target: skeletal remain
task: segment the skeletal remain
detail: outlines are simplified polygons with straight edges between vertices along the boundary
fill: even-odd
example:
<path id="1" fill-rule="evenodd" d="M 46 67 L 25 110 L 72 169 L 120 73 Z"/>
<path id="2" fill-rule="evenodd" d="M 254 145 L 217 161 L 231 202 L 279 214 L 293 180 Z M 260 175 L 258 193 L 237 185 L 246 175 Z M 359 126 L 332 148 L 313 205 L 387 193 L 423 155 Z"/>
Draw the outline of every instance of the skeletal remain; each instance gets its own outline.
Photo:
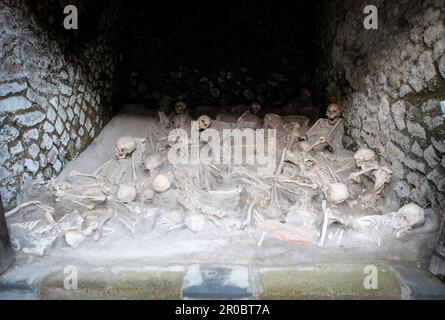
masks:
<path id="1" fill-rule="evenodd" d="M 237 123 L 239 127 L 245 127 L 260 128 L 262 124 L 260 119 L 257 115 L 261 109 L 261 107 L 258 103 L 254 102 L 256 103 L 252 103 L 248 111 L 245 112 L 237 119 Z"/>
<path id="2" fill-rule="evenodd" d="M 162 111 L 158 111 L 158 122 L 161 129 L 162 131 L 164 128 L 168 128 L 170 126 L 170 122 L 169 119 L 166 114 Z"/>
<path id="3" fill-rule="evenodd" d="M 199 128 L 199 130 L 204 130 L 210 127 L 211 125 L 211 118 L 209 116 L 205 115 L 201 115 L 197 120 Z"/>
<path id="4" fill-rule="evenodd" d="M 87 237 L 81 230 L 67 230 L 65 234 L 65 240 L 68 245 L 73 248 L 77 248 Z"/>
<path id="5" fill-rule="evenodd" d="M 288 141 L 302 140 L 303 138 L 302 133 L 301 135 L 301 130 L 303 126 L 300 121 L 292 121 L 294 122 L 289 122 L 284 124 L 282 128 L 288 132 L 286 139 Z"/>
<path id="6" fill-rule="evenodd" d="M 398 210 L 396 214 L 392 215 L 390 223 L 393 228 L 397 230 L 396 237 L 400 238 L 407 232 L 411 230 L 416 227 L 423 225 L 425 221 L 425 213 L 424 209 L 413 203 L 411 203 L 404 206 Z"/>
<path id="7" fill-rule="evenodd" d="M 120 138 L 119 138 L 116 143 L 116 158 L 119 159 L 125 159 L 125 158 L 136 150 L 137 146 L 135 139 L 133 137 L 125 136 Z"/>
<path id="8" fill-rule="evenodd" d="M 329 219 L 333 218 L 335 216 L 331 213 L 333 212 L 326 206 L 326 202 L 324 199 L 322 202 L 323 218 L 323 222 L 320 237 L 319 246 L 322 247 L 324 246 L 324 243 L 328 226 L 329 224 Z"/>
<path id="9" fill-rule="evenodd" d="M 391 181 L 392 171 L 388 168 L 383 166 L 379 166 L 376 160 L 376 156 L 374 151 L 370 149 L 366 148 L 361 148 L 354 154 L 354 158 L 358 167 L 361 169 L 360 171 L 351 173 L 347 180 L 354 180 L 357 184 L 361 182 L 360 176 L 361 176 L 367 173 L 372 172 L 374 176 L 375 180 L 373 189 L 370 194 L 365 195 L 360 197 L 362 201 L 361 206 L 363 209 L 370 208 L 374 209 L 377 202 L 382 196 L 385 185 Z"/>
<path id="10" fill-rule="evenodd" d="M 135 184 L 129 183 L 127 184 L 122 184 L 120 185 L 117 193 L 117 197 L 121 202 L 126 203 L 134 201 L 137 195 L 137 190 Z"/>
<path id="11" fill-rule="evenodd" d="M 179 101 L 175 103 L 175 113 L 180 114 L 185 113 L 187 109 L 187 105 L 186 103 L 182 101 Z"/>
<path id="12" fill-rule="evenodd" d="M 383 215 L 369 215 L 355 219 L 349 224 L 354 228 L 359 230 L 367 228 L 371 228 L 378 229 L 387 226 L 392 227 L 395 231 L 396 238 L 400 239 L 411 230 L 424 224 L 425 220 L 425 213 L 424 209 L 414 203 L 410 203 L 400 208 L 397 212 L 393 212 Z"/>
<path id="13" fill-rule="evenodd" d="M 330 124 L 334 124 L 341 118 L 342 114 L 342 108 L 339 104 L 335 103 L 333 103 L 328 106 L 326 114 L 327 118 L 330 123 Z"/>
<path id="14" fill-rule="evenodd" d="M 84 177 L 91 178 L 96 180 L 96 184 L 89 186 L 100 188 L 104 193 L 108 193 L 109 191 L 109 189 L 107 185 L 106 178 L 103 176 L 94 174 L 89 174 L 81 173 L 76 171 L 72 171 L 70 174 L 70 177 Z M 60 187 L 55 188 L 60 190 Z"/>
<path id="15" fill-rule="evenodd" d="M 267 232 L 262 232 L 259 242 L 258 241 L 257 245 L 259 248 L 262 244 L 267 234 Z"/>
<path id="16" fill-rule="evenodd" d="M 97 223 L 97 229 L 94 230 L 93 239 L 93 240 L 97 241 L 100 237 L 102 232 L 103 227 L 108 220 L 113 216 L 111 208 L 106 209 L 108 210 L 102 210 L 88 211 L 81 214 L 82 217 L 87 221 Z"/>
<path id="17" fill-rule="evenodd" d="M 199 184 L 198 170 L 193 171 L 192 169 L 188 169 L 185 173 L 181 175 L 174 173 L 174 178 L 176 186 L 177 186 L 176 195 L 178 203 L 187 210 L 192 211 L 196 208 L 204 214 L 214 216 L 218 218 L 222 218 L 226 215 L 221 211 L 213 208 L 203 203 L 199 194 L 197 190 L 197 187 Z"/>
<path id="18" fill-rule="evenodd" d="M 278 195 L 276 182 L 272 187 L 271 192 L 270 202 L 268 207 L 265 212 L 266 216 L 272 219 L 277 219 L 282 217 L 282 213 L 280 208 Z"/>
<path id="19" fill-rule="evenodd" d="M 50 224 L 54 224 L 55 222 L 53 215 L 55 209 L 38 201 L 30 201 L 28 202 L 24 202 L 24 203 L 9 211 L 5 213 L 5 218 L 7 218 L 11 216 L 24 208 L 31 206 L 35 206 L 39 208 L 44 211 L 45 217 Z"/>
<path id="20" fill-rule="evenodd" d="M 189 114 L 188 110 L 187 105 L 186 103 L 182 101 L 178 101 L 175 105 L 175 109 L 173 113 L 170 116 L 170 123 L 174 125 L 172 126 L 177 129 L 180 128 L 185 128 L 187 124 L 188 121 L 191 120 Z"/>
<path id="21" fill-rule="evenodd" d="M 283 116 L 282 119 L 285 124 L 292 124 L 292 126 L 296 125 L 300 128 L 304 128 L 308 126 L 310 121 L 310 120 L 308 117 L 304 116 L 292 115 L 294 116 Z"/>
<path id="22" fill-rule="evenodd" d="M 81 243 L 89 237 L 93 235 L 98 229 L 99 231 L 99 224 L 95 222 L 91 222 L 86 228 L 82 230 L 79 228 L 69 230 L 65 232 L 65 240 L 67 244 L 73 248 L 77 248 Z"/>
<path id="23" fill-rule="evenodd" d="M 103 169 L 108 165 L 111 163 L 112 163 L 112 159 L 111 159 L 107 161 L 97 169 L 93 172 L 93 175 L 98 175 L 102 169 Z"/>
<path id="24" fill-rule="evenodd" d="M 55 199 L 59 201 L 62 200 L 76 201 L 80 200 L 80 201 L 84 200 L 91 201 L 95 203 L 103 203 L 105 202 L 107 198 L 103 191 L 100 189 L 91 189 L 93 190 L 88 190 L 84 191 L 82 195 L 73 194 L 65 192 L 61 190 L 56 190 L 55 196 L 60 199 Z"/>
<path id="25" fill-rule="evenodd" d="M 171 185 L 170 179 L 165 175 L 161 174 L 155 177 L 152 185 L 155 192 L 162 193 L 170 189 Z"/>
<path id="26" fill-rule="evenodd" d="M 252 223 L 253 211 L 254 206 L 256 202 L 256 201 L 255 197 L 251 202 L 248 208 L 246 220 L 242 223 L 241 228 L 241 229 L 245 229 L 244 228 Z"/>
<path id="27" fill-rule="evenodd" d="M 321 145 L 327 145 L 331 152 L 335 153 L 337 148 L 341 148 L 342 144 L 341 141 L 341 137 L 343 133 L 343 125 L 341 117 L 342 111 L 340 105 L 334 103 L 329 105 L 327 109 L 326 115 L 326 119 L 322 118 L 318 119 L 312 127 L 307 131 L 306 136 L 302 139 L 308 139 L 313 140 L 312 137 L 316 138 L 316 142 L 311 142 L 312 144 L 310 147 L 309 151 L 312 150 Z"/>
<path id="28" fill-rule="evenodd" d="M 345 184 L 341 183 L 332 183 L 327 189 L 326 194 L 328 202 L 334 204 L 339 204 L 347 200 L 349 196 L 349 192 L 347 187 Z"/>
<path id="29" fill-rule="evenodd" d="M 281 117 L 282 116 L 280 116 L 276 114 L 270 113 L 265 115 L 263 125 L 264 128 L 277 129 L 283 127 L 284 123 Z"/>
<path id="30" fill-rule="evenodd" d="M 159 153 L 155 153 L 146 157 L 143 162 L 144 166 L 144 169 L 149 172 L 150 176 L 153 172 L 153 171 L 160 167 L 163 163 L 163 158 L 161 154 Z"/>
<path id="31" fill-rule="evenodd" d="M 135 232 L 135 227 L 136 221 L 135 221 L 129 216 L 120 212 L 116 212 L 115 217 L 117 220 L 131 232 L 134 234 Z M 133 210 L 129 206 L 124 203 L 117 200 L 115 200 L 115 203 L 117 203 L 121 205 L 127 209 L 131 216 L 132 214 L 133 216 Z"/>
<path id="32" fill-rule="evenodd" d="M 318 146 L 323 144 L 327 145 L 329 151 L 330 150 L 332 153 L 334 149 L 328 138 L 322 137 L 320 137 L 316 142 L 307 148 L 306 147 L 305 152 L 309 152 L 311 151 Z"/>

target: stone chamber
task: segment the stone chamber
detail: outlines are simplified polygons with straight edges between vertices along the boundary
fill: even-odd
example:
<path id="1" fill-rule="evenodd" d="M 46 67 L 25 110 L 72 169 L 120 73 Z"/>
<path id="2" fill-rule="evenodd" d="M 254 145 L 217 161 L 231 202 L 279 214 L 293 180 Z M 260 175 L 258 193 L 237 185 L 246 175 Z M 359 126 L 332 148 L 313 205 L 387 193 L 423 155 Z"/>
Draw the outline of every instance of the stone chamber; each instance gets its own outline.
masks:
<path id="1" fill-rule="evenodd" d="M 170 2 L 58 0 L 39 1 L 0 0 L 0 192 L 9 232 L 0 224 L 0 256 L 5 262 L 13 247 L 16 261 L 0 278 L 0 299 L 88 299 L 92 298 L 193 299 L 233 298 L 238 299 L 330 299 L 334 298 L 403 299 L 445 298 L 445 286 L 437 279 L 445 276 L 444 214 L 445 194 L 445 3 L 441 0 L 368 1 L 356 0 L 264 2 L 253 0 L 215 2 Z M 162 158 L 150 157 L 169 147 L 160 137 L 177 124 L 192 131 L 186 122 L 204 115 L 211 117 L 211 128 L 272 128 L 292 132 L 276 146 L 288 164 L 280 168 L 288 181 L 301 174 L 288 162 L 305 166 L 308 160 L 315 165 L 306 171 L 308 177 L 326 162 L 345 165 L 351 174 L 367 169 L 362 188 L 371 190 L 366 207 L 359 204 L 366 196 L 349 197 L 329 204 L 330 189 L 323 186 L 324 177 L 298 181 L 304 188 L 278 207 L 279 217 L 272 215 L 272 202 L 284 192 L 277 193 L 277 175 L 256 178 L 257 190 L 249 184 L 240 192 L 214 178 L 222 169 L 196 167 L 181 175 Z M 304 144 L 311 146 L 310 128 L 332 114 L 331 105 L 342 106 L 341 135 L 329 135 L 330 150 L 307 149 Z M 64 6 L 75 5 L 78 12 L 78 29 L 64 29 Z M 378 9 L 377 30 L 364 28 L 364 8 L 371 3 Z M 66 290 L 63 284 L 68 265 L 79 271 L 79 290 Z M 370 290 L 362 285 L 369 265 L 378 272 L 381 286 Z M 187 183 L 194 170 L 205 182 L 196 199 Z M 355 156 L 361 149 L 374 155 L 358 169 Z M 346 180 L 328 166 L 335 183 L 350 187 Z M 313 181 L 309 209 L 304 207 L 308 181 Z M 419 220 L 406 227 L 408 207 Z M 218 220 L 226 209 L 239 219 Z M 244 182 L 253 177 L 240 170 L 237 177 Z M 259 197 L 265 199 L 263 215 L 271 219 L 263 220 Z M 187 107 L 187 113 L 177 112 L 178 102 Z M 123 183 L 136 185 L 134 189 L 120 190 Z M 137 138 L 130 141 L 117 143 L 122 136 Z M 95 193 L 85 193 L 86 186 L 94 186 Z M 295 139 L 301 147 L 291 150 Z M 262 107 L 258 113 L 252 108 L 255 104 Z M 119 217 L 117 211 L 131 212 Z M 298 123 L 295 135 L 291 124 Z M 357 214 L 352 222 L 345 218 Z"/>

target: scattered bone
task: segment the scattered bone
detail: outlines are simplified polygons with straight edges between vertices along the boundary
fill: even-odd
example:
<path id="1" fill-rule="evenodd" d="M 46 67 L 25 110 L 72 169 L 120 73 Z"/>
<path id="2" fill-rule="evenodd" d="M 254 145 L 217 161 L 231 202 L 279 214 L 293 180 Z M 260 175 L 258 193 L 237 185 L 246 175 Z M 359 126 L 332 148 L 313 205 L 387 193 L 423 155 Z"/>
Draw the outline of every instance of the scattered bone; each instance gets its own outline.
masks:
<path id="1" fill-rule="evenodd" d="M 343 240 L 344 233 L 344 229 L 340 229 L 340 232 L 337 239 L 338 239 L 336 244 L 337 246 L 341 246 L 341 244 Z"/>
<path id="2" fill-rule="evenodd" d="M 144 165 L 144 169 L 149 172 L 150 176 L 152 174 L 154 170 L 160 167 L 163 163 L 163 159 L 160 153 L 155 153 L 146 157 L 143 162 Z"/>
<path id="3" fill-rule="evenodd" d="M 257 103 L 252 103 L 249 110 L 243 113 L 237 120 L 237 126 L 241 128 L 251 128 L 255 129 L 257 128 L 261 128 L 262 124 L 262 123 L 261 119 L 257 116 L 258 112 L 261 110 L 261 106 Z"/>
<path id="4" fill-rule="evenodd" d="M 137 193 L 136 187 L 133 183 L 130 183 L 126 184 L 122 184 L 120 185 L 117 193 L 117 197 L 121 202 L 126 203 L 134 201 L 136 199 Z"/>
<path id="5" fill-rule="evenodd" d="M 171 185 L 170 179 L 165 175 L 161 174 L 157 176 L 156 176 L 154 180 L 153 181 L 153 187 L 154 191 L 159 192 L 157 193 L 162 193 L 170 189 Z"/>
<path id="6" fill-rule="evenodd" d="M 116 158 L 119 159 L 125 159 L 125 158 L 136 150 L 137 146 L 135 139 L 133 137 L 125 136 L 120 138 L 119 138 L 116 143 Z"/>
<path id="7" fill-rule="evenodd" d="M 280 115 L 269 113 L 271 114 L 266 114 L 264 119 L 263 126 L 266 129 L 270 128 L 271 129 L 277 129 L 283 126 L 284 123 Z"/>
<path id="8" fill-rule="evenodd" d="M 97 169 L 93 172 L 93 175 L 98 175 L 102 169 L 103 169 L 111 163 L 112 163 L 113 160 L 111 159 L 107 161 Z"/>
<path id="9" fill-rule="evenodd" d="M 253 211 L 254 206 L 256 202 L 256 201 L 255 197 L 251 202 L 248 209 L 247 214 L 247 216 L 245 220 L 242 224 L 241 227 L 241 229 L 246 229 L 244 228 L 252 223 Z"/>
<path id="10" fill-rule="evenodd" d="M 320 238 L 319 245 L 321 247 L 325 246 L 324 245 L 326 234 L 329 223 L 329 218 L 330 220 L 333 216 L 332 211 L 327 207 L 326 202 L 324 199 L 322 203 L 323 217 L 323 221 Z"/>
<path id="11" fill-rule="evenodd" d="M 201 115 L 197 120 L 199 128 L 199 130 L 205 130 L 211 126 L 211 119 L 210 117 L 206 115 Z"/>
<path id="12" fill-rule="evenodd" d="M 104 177 L 93 173 L 94 174 L 89 174 L 81 173 L 76 171 L 72 171 L 70 174 L 70 177 L 86 177 L 90 178 L 95 179 L 102 182 L 104 181 Z"/>
<path id="13" fill-rule="evenodd" d="M 328 202 L 336 205 L 342 203 L 347 200 L 349 196 L 349 192 L 347 187 L 345 184 L 341 183 L 334 183 L 329 186 L 326 193 Z"/>
<path id="14" fill-rule="evenodd" d="M 262 232 L 259 242 L 258 241 L 257 245 L 259 248 L 262 244 L 267 234 L 267 232 Z"/>
<path id="15" fill-rule="evenodd" d="M 175 109 L 173 113 L 170 116 L 170 124 L 173 124 L 174 129 L 184 128 L 186 127 L 188 123 L 191 119 L 189 115 L 189 112 L 186 103 L 182 101 L 178 101 L 175 105 Z"/>
<path id="16" fill-rule="evenodd" d="M 182 224 L 175 225 L 169 228 L 168 231 L 172 231 L 175 230 L 180 229 L 186 226 L 186 223 L 182 223 Z"/>
<path id="17" fill-rule="evenodd" d="M 70 230 L 65 233 L 65 240 L 68 245 L 73 248 L 77 248 L 87 237 L 79 230 Z"/>
<path id="18" fill-rule="evenodd" d="M 162 111 L 158 111 L 158 123 L 162 131 L 168 135 L 168 134 L 164 129 L 169 127 L 170 126 L 170 122 L 166 114 Z"/>
<path id="19" fill-rule="evenodd" d="M 24 208 L 28 207 L 29 206 L 36 206 L 40 208 L 42 208 L 42 206 L 45 206 L 39 201 L 30 201 L 23 203 L 15 208 L 5 213 L 5 217 L 7 218 L 18 212 Z M 44 208 L 43 210 L 45 210 Z"/>
<path id="20" fill-rule="evenodd" d="M 169 221 L 170 231 L 185 227 L 195 232 L 203 230 L 206 219 L 222 230 L 232 231 L 234 227 L 244 229 L 248 226 L 254 226 L 266 230 L 258 243 L 260 247 L 268 231 L 275 238 L 292 243 L 311 243 L 316 235 L 290 225 L 264 219 L 282 219 L 288 206 L 286 202 L 299 207 L 317 211 L 312 206 L 313 199 L 324 196 L 330 205 L 337 205 L 347 201 L 353 207 L 357 205 L 375 207 L 393 173 L 387 168 L 379 165 L 373 151 L 363 150 L 353 156 L 326 152 L 322 146 L 337 150 L 339 141 L 338 136 L 342 131 L 341 108 L 337 105 L 330 105 L 325 119 L 321 119 L 307 132 L 307 142 L 297 142 L 303 138 L 300 131 L 308 125 L 308 120 L 298 116 L 286 117 L 270 114 L 264 119 L 264 127 L 277 128 L 280 134 L 276 147 L 283 150 L 276 172 L 259 175 L 248 166 L 218 166 L 211 164 L 188 167 L 185 175 L 179 174 L 185 170 L 165 161 L 165 168 L 174 174 L 153 174 L 164 162 L 166 155 L 159 150 L 171 148 L 159 130 L 151 130 L 146 140 L 123 136 L 116 143 L 116 160 L 110 159 L 90 174 L 74 172 L 70 176 L 95 179 L 90 185 L 81 184 L 85 179 L 73 179 L 73 184 L 57 181 L 42 183 L 54 191 L 55 199 L 61 207 L 68 201 L 89 210 L 81 214 L 85 222 L 79 226 L 65 215 L 67 221 L 53 222 L 51 210 L 47 210 L 49 223 L 44 225 L 38 220 L 26 225 L 32 233 L 44 235 L 63 231 L 70 246 L 77 247 L 87 238 L 98 240 L 105 229 L 104 225 L 111 217 L 135 234 L 136 221 L 147 210 L 125 204 L 135 200 L 138 194 L 141 201 L 149 201 L 165 192 L 163 201 L 152 205 L 167 208 L 166 202 L 172 197 L 172 210 L 177 210 L 178 202 L 185 211 L 185 223 L 179 224 L 180 219 Z M 339 228 L 327 235 L 329 224 L 335 221 L 347 226 L 369 227 L 386 224 L 392 228 L 399 238 L 423 222 L 420 211 L 411 216 L 402 210 L 382 216 L 368 216 L 354 220 L 338 215 L 333 206 L 329 210 L 325 200 L 323 206 L 324 221 L 320 231 L 320 246 L 324 245 L 326 236 L 338 246 L 342 244 L 344 229 Z M 243 198 L 248 206 L 245 218 L 231 216 L 231 209 L 223 208 L 219 210 L 204 202 L 221 194 L 242 193 Z M 160 113 L 161 129 L 167 135 L 162 126 L 182 127 L 188 114 L 185 104 L 177 103 L 171 119 L 163 119 L 166 114 Z M 262 123 L 258 117 L 259 105 L 253 103 L 249 111 L 244 112 L 238 120 L 237 127 L 258 127 Z M 204 130 L 211 126 L 217 130 L 225 125 L 205 116 L 198 117 L 196 130 Z M 110 209 L 93 210 L 102 207 L 109 208 L 114 200 L 126 209 L 116 210 L 113 218 Z M 350 185 L 357 182 L 361 191 L 349 191 L 344 183 Z M 141 178 L 139 172 L 143 168 L 153 177 Z M 129 189 L 127 183 L 121 184 L 121 180 L 134 182 Z M 107 177 L 100 175 L 107 167 Z M 355 165 L 361 170 L 351 173 Z M 232 190 L 218 190 L 226 187 L 238 189 Z M 367 178 L 360 182 L 360 177 L 365 174 Z M 229 124 L 224 124 L 230 129 L 236 126 Z M 168 191 L 175 182 L 175 189 Z M 374 180 L 374 188 L 368 182 Z M 412 222 L 417 217 L 418 223 Z"/>

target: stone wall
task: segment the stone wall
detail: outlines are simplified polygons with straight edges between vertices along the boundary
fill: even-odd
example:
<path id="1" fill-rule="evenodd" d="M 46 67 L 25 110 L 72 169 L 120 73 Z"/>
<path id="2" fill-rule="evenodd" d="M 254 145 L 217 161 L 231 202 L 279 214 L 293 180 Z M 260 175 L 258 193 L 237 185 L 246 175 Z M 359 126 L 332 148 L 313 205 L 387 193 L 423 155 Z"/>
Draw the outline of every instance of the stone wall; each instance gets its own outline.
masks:
<path id="1" fill-rule="evenodd" d="M 320 45 L 323 63 L 319 71 L 320 78 L 324 80 L 319 84 L 327 98 L 333 100 L 342 100 L 344 107 L 344 116 L 347 128 L 345 142 L 348 147 L 356 149 L 360 146 L 368 146 L 377 152 L 382 163 L 390 166 L 394 172 L 394 190 L 403 202 L 412 200 L 422 206 L 439 210 L 445 208 L 445 139 L 444 116 L 439 105 L 441 100 L 445 100 L 445 2 L 441 0 L 407 0 L 403 1 L 361 0 L 324 1 L 320 9 L 323 21 L 320 27 L 322 34 Z M 375 4 L 379 10 L 379 30 L 365 30 L 363 26 L 363 8 L 369 4 Z"/>
<path id="2" fill-rule="evenodd" d="M 66 162 L 76 157 L 91 142 L 110 118 L 115 71 L 120 59 L 117 49 L 119 34 L 119 17 L 117 7 L 113 1 L 108 1 L 93 9 L 88 1 L 70 1 L 79 8 L 79 30 L 64 30 L 62 22 L 64 17 L 63 10 L 66 1 L 50 1 L 46 2 L 17 0 L 0 0 L 0 191 L 6 208 L 12 207 L 21 201 L 20 194 L 26 182 L 32 179 L 47 179 L 56 177 Z"/>

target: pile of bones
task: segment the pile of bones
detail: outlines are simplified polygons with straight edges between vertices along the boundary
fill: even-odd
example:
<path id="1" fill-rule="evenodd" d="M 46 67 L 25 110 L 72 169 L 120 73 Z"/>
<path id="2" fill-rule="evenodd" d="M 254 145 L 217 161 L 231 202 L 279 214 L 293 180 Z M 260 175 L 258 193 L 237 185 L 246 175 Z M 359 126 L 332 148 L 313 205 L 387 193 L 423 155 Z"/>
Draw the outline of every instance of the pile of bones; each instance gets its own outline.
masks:
<path id="1" fill-rule="evenodd" d="M 12 239 L 16 250 L 41 255 L 60 237 L 73 249 L 87 241 L 96 241 L 113 229 L 105 226 L 113 220 L 130 234 L 134 234 L 143 208 L 155 208 L 178 213 L 178 219 L 170 221 L 167 232 L 186 230 L 201 232 L 210 223 L 224 232 L 246 232 L 258 231 L 258 247 L 268 237 L 292 243 L 341 246 L 345 233 L 379 232 L 378 243 L 383 236 L 402 240 L 409 237 L 415 228 L 425 223 L 425 210 L 413 203 L 401 207 L 398 211 L 386 213 L 379 209 L 392 178 L 392 170 L 379 164 L 375 152 L 364 147 L 353 153 L 345 149 L 342 144 L 343 130 L 342 110 L 338 104 L 328 105 L 326 116 L 310 126 L 308 117 L 266 114 L 262 120 L 258 117 L 261 107 L 257 102 L 248 107 L 238 106 L 211 119 L 205 114 L 193 122 L 186 103 L 177 101 L 174 111 L 169 115 L 159 111 L 155 126 L 144 139 L 126 136 L 117 139 L 115 156 L 91 173 L 71 172 L 69 179 L 34 182 L 28 192 L 28 200 L 6 214 L 12 233 Z M 262 174 L 251 165 L 206 164 L 188 165 L 168 163 L 167 153 L 171 146 L 167 133 L 174 128 L 183 128 L 190 134 L 194 129 L 200 134 L 209 128 L 220 130 L 231 128 L 276 129 L 276 164 L 274 172 Z M 236 204 L 231 207 L 220 203 Z"/>

